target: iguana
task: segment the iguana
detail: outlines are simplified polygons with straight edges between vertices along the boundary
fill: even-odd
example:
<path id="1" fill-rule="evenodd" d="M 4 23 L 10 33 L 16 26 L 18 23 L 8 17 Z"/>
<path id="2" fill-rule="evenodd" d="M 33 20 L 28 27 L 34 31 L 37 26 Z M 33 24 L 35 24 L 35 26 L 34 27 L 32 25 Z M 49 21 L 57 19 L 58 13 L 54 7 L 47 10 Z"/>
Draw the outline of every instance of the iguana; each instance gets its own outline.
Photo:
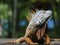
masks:
<path id="1" fill-rule="evenodd" d="M 33 39 L 33 36 L 32 35 L 36 32 L 36 36 L 38 41 L 39 40 L 42 38 L 46 41 L 46 44 L 49 44 L 50 43 L 50 39 L 49 36 L 47 34 L 45 34 L 45 31 L 46 31 L 46 25 L 48 21 L 51 17 L 52 16 L 52 11 L 50 10 L 45 11 L 45 10 L 36 10 L 36 12 L 33 11 L 34 13 L 31 14 L 31 18 L 30 20 L 29 23 L 26 29 L 26 33 L 25 34 L 24 37 L 22 37 L 14 41 L 13 41 L 13 43 L 16 43 L 18 44 L 21 43 L 22 41 L 26 41 L 28 44 L 38 44 L 38 42 L 34 42 L 34 41 L 32 41 L 32 39 L 30 38 L 32 36 Z M 37 26 L 39 27 L 39 26 L 42 26 L 42 27 L 40 27 L 40 29 L 39 30 L 41 30 L 41 31 L 37 31 L 38 29 L 36 29 Z M 45 34 L 45 37 L 43 37 L 44 35 Z M 38 26 L 38 25 L 40 25 Z M 42 33 L 40 34 L 40 33 Z M 36 31 L 37 31 L 37 32 Z"/>

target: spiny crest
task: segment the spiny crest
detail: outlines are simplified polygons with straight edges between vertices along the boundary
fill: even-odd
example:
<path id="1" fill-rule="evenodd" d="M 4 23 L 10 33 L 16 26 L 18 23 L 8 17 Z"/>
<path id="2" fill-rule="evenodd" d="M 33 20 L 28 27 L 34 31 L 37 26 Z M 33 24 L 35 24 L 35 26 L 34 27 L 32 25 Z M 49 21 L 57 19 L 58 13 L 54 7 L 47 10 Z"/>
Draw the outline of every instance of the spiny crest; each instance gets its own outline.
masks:
<path id="1" fill-rule="evenodd" d="M 29 12 L 29 14 L 26 17 L 28 21 L 30 22 L 33 16 L 34 17 L 34 15 L 38 11 L 38 9 L 35 9 L 35 11 L 34 10 L 31 10 L 31 12 Z M 35 12 L 36 11 L 36 12 Z"/>

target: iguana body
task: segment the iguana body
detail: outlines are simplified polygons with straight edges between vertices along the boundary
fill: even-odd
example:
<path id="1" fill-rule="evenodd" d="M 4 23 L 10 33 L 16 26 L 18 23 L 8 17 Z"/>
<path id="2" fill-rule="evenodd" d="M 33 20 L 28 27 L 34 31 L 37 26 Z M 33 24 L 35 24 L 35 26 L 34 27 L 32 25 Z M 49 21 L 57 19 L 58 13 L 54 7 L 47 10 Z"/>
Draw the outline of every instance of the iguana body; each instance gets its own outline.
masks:
<path id="1" fill-rule="evenodd" d="M 18 39 L 15 41 L 13 42 L 15 43 L 19 43 L 25 40 L 28 44 L 34 44 L 32 43 L 37 44 L 33 42 L 30 37 L 34 32 L 35 31 L 36 31 L 35 27 L 38 25 L 40 25 L 40 26 L 44 24 L 45 24 L 41 29 L 42 30 L 41 33 L 43 33 L 39 36 L 36 37 L 39 39 L 42 37 L 43 37 L 44 34 L 46 29 L 46 24 L 47 22 L 52 15 L 52 11 L 50 10 L 44 11 L 46 10 L 37 10 L 33 15 L 32 13 L 32 17 L 26 29 L 26 33 L 25 33 L 24 37 L 22 37 Z M 50 40 L 48 35 L 45 36 L 47 37 L 43 40 L 46 40 L 47 45 L 49 42 L 50 44 Z M 38 32 L 37 34 L 39 34 Z M 40 38 L 40 36 L 41 36 L 41 37 Z"/>
<path id="2" fill-rule="evenodd" d="M 26 32 L 24 37 L 28 37 L 32 35 L 32 33 L 36 30 L 34 28 L 38 25 L 43 25 L 41 24 L 47 23 L 47 22 L 51 16 L 52 14 L 53 13 L 49 10 L 46 11 L 42 10 L 38 10 L 37 12 L 36 10 L 36 14 L 35 12 L 31 19 L 28 26 L 27 27 Z M 45 24 L 44 28 L 41 29 L 45 31 L 42 31 L 42 34 L 41 35 L 43 36 L 45 32 L 46 25 Z M 20 41 L 19 38 L 16 42 Z"/>

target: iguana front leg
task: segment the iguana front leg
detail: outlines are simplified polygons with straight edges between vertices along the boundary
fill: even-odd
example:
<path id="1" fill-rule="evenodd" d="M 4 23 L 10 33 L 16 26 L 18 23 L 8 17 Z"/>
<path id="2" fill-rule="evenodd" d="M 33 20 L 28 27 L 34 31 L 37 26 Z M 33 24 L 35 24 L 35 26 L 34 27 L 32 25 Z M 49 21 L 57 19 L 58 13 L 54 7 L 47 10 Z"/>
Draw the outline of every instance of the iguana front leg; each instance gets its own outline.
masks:
<path id="1" fill-rule="evenodd" d="M 50 44 L 51 41 L 49 36 L 46 34 L 46 39 L 45 37 L 46 44 Z"/>
<path id="2" fill-rule="evenodd" d="M 19 44 L 23 42 L 24 41 L 28 43 L 26 44 L 31 44 L 35 45 L 39 43 L 35 43 L 28 37 L 22 37 L 14 41 L 6 42 L 2 44 Z"/>
<path id="3" fill-rule="evenodd" d="M 25 37 L 22 37 L 14 41 L 8 42 L 5 43 L 11 43 L 18 44 L 22 42 L 23 41 L 25 41 L 30 44 L 30 43 L 34 43 L 30 40 L 32 39 L 26 38 L 30 36 L 31 36 L 34 30 L 32 29 L 34 29 L 34 25 L 36 24 L 32 23 L 34 24 L 29 23 L 28 28 L 27 26 L 26 32 L 24 36 Z"/>
<path id="4" fill-rule="evenodd" d="M 35 43 L 28 37 L 22 37 L 20 38 L 13 42 L 17 44 L 18 44 L 22 42 L 22 41 L 26 41 L 28 45 L 29 44 L 34 44 L 32 45 L 37 44 L 39 43 Z"/>
<path id="5" fill-rule="evenodd" d="M 28 44 L 32 44 L 33 43 L 31 39 L 26 37 L 30 37 L 33 33 L 35 24 L 30 25 L 32 24 L 28 25 L 27 30 L 26 28 L 26 32 L 24 36 L 25 37 L 22 37 L 16 40 L 15 43 L 19 43 L 25 40 Z"/>

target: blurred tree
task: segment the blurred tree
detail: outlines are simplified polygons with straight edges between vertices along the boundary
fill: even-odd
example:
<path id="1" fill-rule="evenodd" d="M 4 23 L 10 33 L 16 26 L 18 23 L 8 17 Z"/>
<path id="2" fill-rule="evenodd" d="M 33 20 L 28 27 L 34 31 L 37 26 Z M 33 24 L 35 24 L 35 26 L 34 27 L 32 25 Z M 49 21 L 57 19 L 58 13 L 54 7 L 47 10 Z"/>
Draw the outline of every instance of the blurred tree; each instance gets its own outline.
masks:
<path id="1" fill-rule="evenodd" d="M 23 36 L 27 25 L 28 25 L 28 21 L 27 21 L 26 16 L 28 16 L 30 12 L 31 9 L 29 8 L 34 6 L 32 4 L 37 1 L 39 2 L 46 3 L 50 3 L 52 7 L 53 15 L 52 14 L 53 18 L 52 19 L 54 20 L 55 24 L 54 32 L 53 32 L 55 37 L 60 37 L 59 34 L 60 36 L 60 27 L 59 29 L 60 25 L 60 19 L 59 21 L 60 17 L 60 0 L 0 0 L 0 19 L 4 19 L 8 20 L 8 24 L 9 26 L 7 31 L 8 33 L 7 37 L 11 37 L 9 38 L 14 37 L 19 37 Z M 26 24 L 27 23 L 26 26 L 21 27 L 21 25 L 20 27 L 18 23 L 22 20 L 26 20 Z M 45 4 L 45 6 L 46 6 L 46 5 Z M 39 6 L 39 8 L 40 8 L 40 7 Z M 24 30 L 24 31 L 23 32 L 23 30 Z M 57 31 L 57 32 L 56 33 L 56 31 Z M 20 34 L 21 33 L 23 34 Z M 50 33 L 50 35 L 51 35 L 51 34 Z"/>

